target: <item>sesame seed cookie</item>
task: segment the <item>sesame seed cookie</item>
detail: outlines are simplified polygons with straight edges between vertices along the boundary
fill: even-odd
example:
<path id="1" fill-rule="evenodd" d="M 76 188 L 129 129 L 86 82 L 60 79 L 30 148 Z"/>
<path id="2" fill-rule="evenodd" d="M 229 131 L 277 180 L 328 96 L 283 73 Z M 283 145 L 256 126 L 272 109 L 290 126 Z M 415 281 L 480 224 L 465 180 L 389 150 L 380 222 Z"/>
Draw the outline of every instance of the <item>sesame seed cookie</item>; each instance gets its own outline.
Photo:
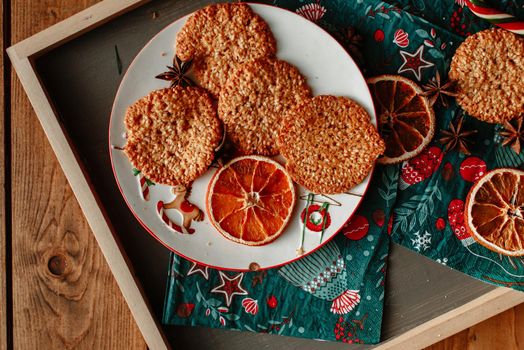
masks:
<path id="1" fill-rule="evenodd" d="M 371 124 L 369 115 L 360 105 L 348 98 L 331 96 L 317 96 L 304 102 L 289 112 L 285 117 L 284 122 L 279 134 L 278 143 L 281 153 L 286 159 L 286 168 L 295 182 L 316 193 L 331 194 L 341 193 L 349 190 L 364 180 L 371 170 L 375 161 L 385 150 L 385 143 L 380 137 L 375 127 Z"/>
<path id="2" fill-rule="evenodd" d="M 208 6 L 194 13 L 187 21 L 176 37 L 176 53 L 184 62 L 193 58 L 193 71 L 199 84 L 210 91 L 215 97 L 219 95 L 221 88 L 237 64 L 268 56 L 274 56 L 276 52 L 276 42 L 268 25 L 261 17 L 254 13 L 248 5 L 239 3 L 225 3 Z"/>
<path id="3" fill-rule="evenodd" d="M 276 144 L 278 133 L 284 114 L 290 109 L 297 105 L 305 99 L 310 97 L 311 92 L 306 80 L 300 73 L 297 68 L 286 62 L 270 58 L 263 58 L 243 64 L 229 78 L 223 88 L 219 98 L 218 111 L 219 117 L 224 123 L 228 138 L 241 154 L 278 155 L 278 148 Z"/>
<path id="4" fill-rule="evenodd" d="M 452 59 L 449 75 L 449 79 L 457 81 L 458 91 L 457 102 L 467 113 L 481 120 L 492 123 L 502 123 L 517 117 L 524 112 L 524 39 L 508 31 L 498 28 L 492 28 L 477 33 L 468 37 L 457 49 Z"/>
<path id="5" fill-rule="evenodd" d="M 124 150 L 133 165 L 143 173 L 146 177 L 155 182 L 172 186 L 179 185 L 188 185 L 206 171 L 213 160 L 215 150 L 222 138 L 222 128 L 211 97 L 204 89 L 193 87 L 178 87 L 157 90 L 140 99 L 128 108 L 124 121 L 127 132 L 127 143 Z"/>

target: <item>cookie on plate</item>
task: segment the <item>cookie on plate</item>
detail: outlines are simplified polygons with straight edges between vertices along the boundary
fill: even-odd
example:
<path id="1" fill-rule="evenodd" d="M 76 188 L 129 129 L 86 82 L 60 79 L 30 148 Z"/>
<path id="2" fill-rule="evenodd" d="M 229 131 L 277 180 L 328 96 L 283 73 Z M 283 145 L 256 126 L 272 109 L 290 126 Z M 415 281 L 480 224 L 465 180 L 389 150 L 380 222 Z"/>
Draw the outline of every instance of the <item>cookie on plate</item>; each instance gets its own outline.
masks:
<path id="1" fill-rule="evenodd" d="M 279 134 L 278 143 L 281 153 L 286 159 L 286 168 L 294 181 L 315 193 L 333 194 L 346 192 L 363 181 L 370 172 L 376 159 L 384 152 L 385 146 L 376 129 L 370 122 L 370 116 L 360 105 L 348 98 L 331 96 L 317 96 L 302 103 L 287 114 Z"/>
<path id="2" fill-rule="evenodd" d="M 492 123 L 502 123 L 517 117 L 524 112 L 524 39 L 508 31 L 498 28 L 492 28 L 477 33 L 468 37 L 457 49 L 452 59 L 449 75 L 449 79 L 457 81 L 458 92 L 457 101 L 462 108 L 469 114 L 481 120 Z"/>
<path id="3" fill-rule="evenodd" d="M 128 108 L 124 121 L 127 132 L 127 142 L 124 150 L 134 167 L 140 170 L 146 177 L 155 182 L 172 186 L 179 185 L 188 185 L 206 171 L 213 160 L 215 150 L 222 138 L 222 128 L 211 97 L 204 89 L 195 87 L 176 87 L 154 91 L 137 101 Z"/>
<path id="4" fill-rule="evenodd" d="M 280 126 L 286 112 L 311 96 L 311 92 L 306 80 L 300 73 L 297 68 L 286 62 L 271 58 L 263 58 L 240 65 L 229 78 L 224 86 L 220 95 L 218 109 L 219 118 L 223 121 L 228 138 L 241 154 L 275 155 L 279 152 L 276 143 Z"/>
<path id="5" fill-rule="evenodd" d="M 239 3 L 225 3 L 208 6 L 194 13 L 187 21 L 176 37 L 176 53 L 184 62 L 193 58 L 193 71 L 199 84 L 210 91 L 215 97 L 219 95 L 221 88 L 225 83 L 231 72 L 237 64 L 268 56 L 274 56 L 276 52 L 276 42 L 268 25 L 261 17 L 254 13 L 248 5 Z"/>

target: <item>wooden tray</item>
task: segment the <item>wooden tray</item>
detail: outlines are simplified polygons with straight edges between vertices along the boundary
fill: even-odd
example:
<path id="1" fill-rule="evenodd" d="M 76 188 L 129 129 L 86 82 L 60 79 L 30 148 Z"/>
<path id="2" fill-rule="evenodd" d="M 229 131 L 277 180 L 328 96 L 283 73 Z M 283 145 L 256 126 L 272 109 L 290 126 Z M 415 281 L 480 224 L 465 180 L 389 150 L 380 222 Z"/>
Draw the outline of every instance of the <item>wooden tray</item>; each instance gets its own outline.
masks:
<path id="1" fill-rule="evenodd" d="M 153 35 L 172 21 L 212 1 L 170 0 L 141 1 L 137 0 L 106 0 L 9 48 L 9 56 L 106 259 L 149 347 L 155 349 L 195 347 L 223 349 L 264 348 L 343 349 L 349 345 L 259 334 L 193 327 L 165 327 L 160 325 L 164 296 L 169 252 L 142 229 L 126 206 L 113 178 L 109 159 L 107 129 L 112 103 L 122 75 L 118 73 L 115 45 L 117 47 L 124 71 L 137 53 Z M 431 344 L 524 301 L 524 293 L 487 285 L 436 263 L 398 246 L 392 246 L 389 264 L 382 343 L 376 349 L 397 348 L 420 348 Z M 362 349 L 368 346 L 353 346 Z"/>

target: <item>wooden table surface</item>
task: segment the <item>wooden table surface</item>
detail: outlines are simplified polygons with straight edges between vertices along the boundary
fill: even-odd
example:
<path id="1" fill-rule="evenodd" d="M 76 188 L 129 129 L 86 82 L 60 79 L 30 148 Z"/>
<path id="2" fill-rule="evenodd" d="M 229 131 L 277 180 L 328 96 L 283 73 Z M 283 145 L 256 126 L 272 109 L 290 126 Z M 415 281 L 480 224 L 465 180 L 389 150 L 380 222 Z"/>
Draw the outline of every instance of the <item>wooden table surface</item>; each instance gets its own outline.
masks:
<path id="1" fill-rule="evenodd" d="M 146 349 L 145 344 L 98 247 L 20 84 L 4 55 L 0 60 L 2 67 L 0 82 L 2 118 L 0 125 L 0 142 L 3 146 L 0 161 L 4 166 L 0 176 L 0 233 L 0 259 L 2 263 L 0 267 L 0 321 L 3 326 L 0 331 L 0 348 L 33 349 L 55 349 L 68 348 L 91 349 Z M 16 0 L 4 1 L 0 10 L 3 24 L 1 40 L 4 54 L 5 48 L 93 4 L 96 0 L 49 0 L 45 1 Z M 524 349 L 524 303 L 430 347 L 430 349 Z"/>

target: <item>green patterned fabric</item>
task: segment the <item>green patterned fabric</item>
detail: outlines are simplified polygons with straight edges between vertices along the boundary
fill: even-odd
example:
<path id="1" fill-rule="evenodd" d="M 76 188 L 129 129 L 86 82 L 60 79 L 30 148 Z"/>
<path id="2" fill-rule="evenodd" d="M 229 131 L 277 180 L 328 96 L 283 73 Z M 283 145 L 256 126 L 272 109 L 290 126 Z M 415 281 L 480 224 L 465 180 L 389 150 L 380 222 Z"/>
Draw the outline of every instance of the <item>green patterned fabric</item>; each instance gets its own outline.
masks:
<path id="1" fill-rule="evenodd" d="M 435 139 L 419 156 L 402 164 L 376 168 L 369 190 L 357 213 L 332 242 L 311 255 L 279 269 L 246 273 L 222 272 L 199 266 L 173 255 L 170 270 L 163 322 L 167 324 L 218 327 L 354 343 L 377 343 L 380 339 L 386 265 L 390 237 L 395 241 L 434 260 L 487 282 L 524 290 L 524 261 L 519 258 L 502 257 L 479 245 L 466 233 L 463 220 L 464 200 L 474 180 L 489 170 L 500 167 L 524 167 L 524 152 L 517 154 L 510 148 L 503 145 L 499 132 L 503 126 L 487 124 L 465 115 L 463 129 L 479 131 L 472 137 L 471 155 L 466 156 L 455 149 L 448 151 L 437 141 L 442 130 L 447 130 L 463 113 L 453 100 L 448 100 L 449 106 L 445 108 L 439 100 L 435 106 L 437 129 Z M 401 74 L 423 85 L 436 78 L 437 70 L 445 83 L 452 54 L 466 36 L 490 26 L 472 14 L 462 0 L 426 1 L 422 0 L 387 2 L 368 0 L 341 0 L 319 1 L 276 0 L 274 4 L 301 14 L 329 31 L 350 53 L 367 77 L 382 74 Z M 506 0 L 500 4 L 518 14 L 522 7 Z"/>
<path id="2" fill-rule="evenodd" d="M 380 337 L 386 265 L 389 243 L 387 232 L 388 214 L 395 199 L 398 172 L 378 168 L 370 186 L 369 199 L 365 200 L 358 212 L 344 229 L 345 234 L 340 234 L 316 252 L 284 267 L 265 271 L 243 273 L 239 272 L 219 271 L 192 263 L 173 254 L 163 320 L 167 324 L 219 327 L 316 339 L 335 340 L 351 343 L 377 343 Z M 388 200 L 384 201 L 378 192 L 384 193 Z"/>

